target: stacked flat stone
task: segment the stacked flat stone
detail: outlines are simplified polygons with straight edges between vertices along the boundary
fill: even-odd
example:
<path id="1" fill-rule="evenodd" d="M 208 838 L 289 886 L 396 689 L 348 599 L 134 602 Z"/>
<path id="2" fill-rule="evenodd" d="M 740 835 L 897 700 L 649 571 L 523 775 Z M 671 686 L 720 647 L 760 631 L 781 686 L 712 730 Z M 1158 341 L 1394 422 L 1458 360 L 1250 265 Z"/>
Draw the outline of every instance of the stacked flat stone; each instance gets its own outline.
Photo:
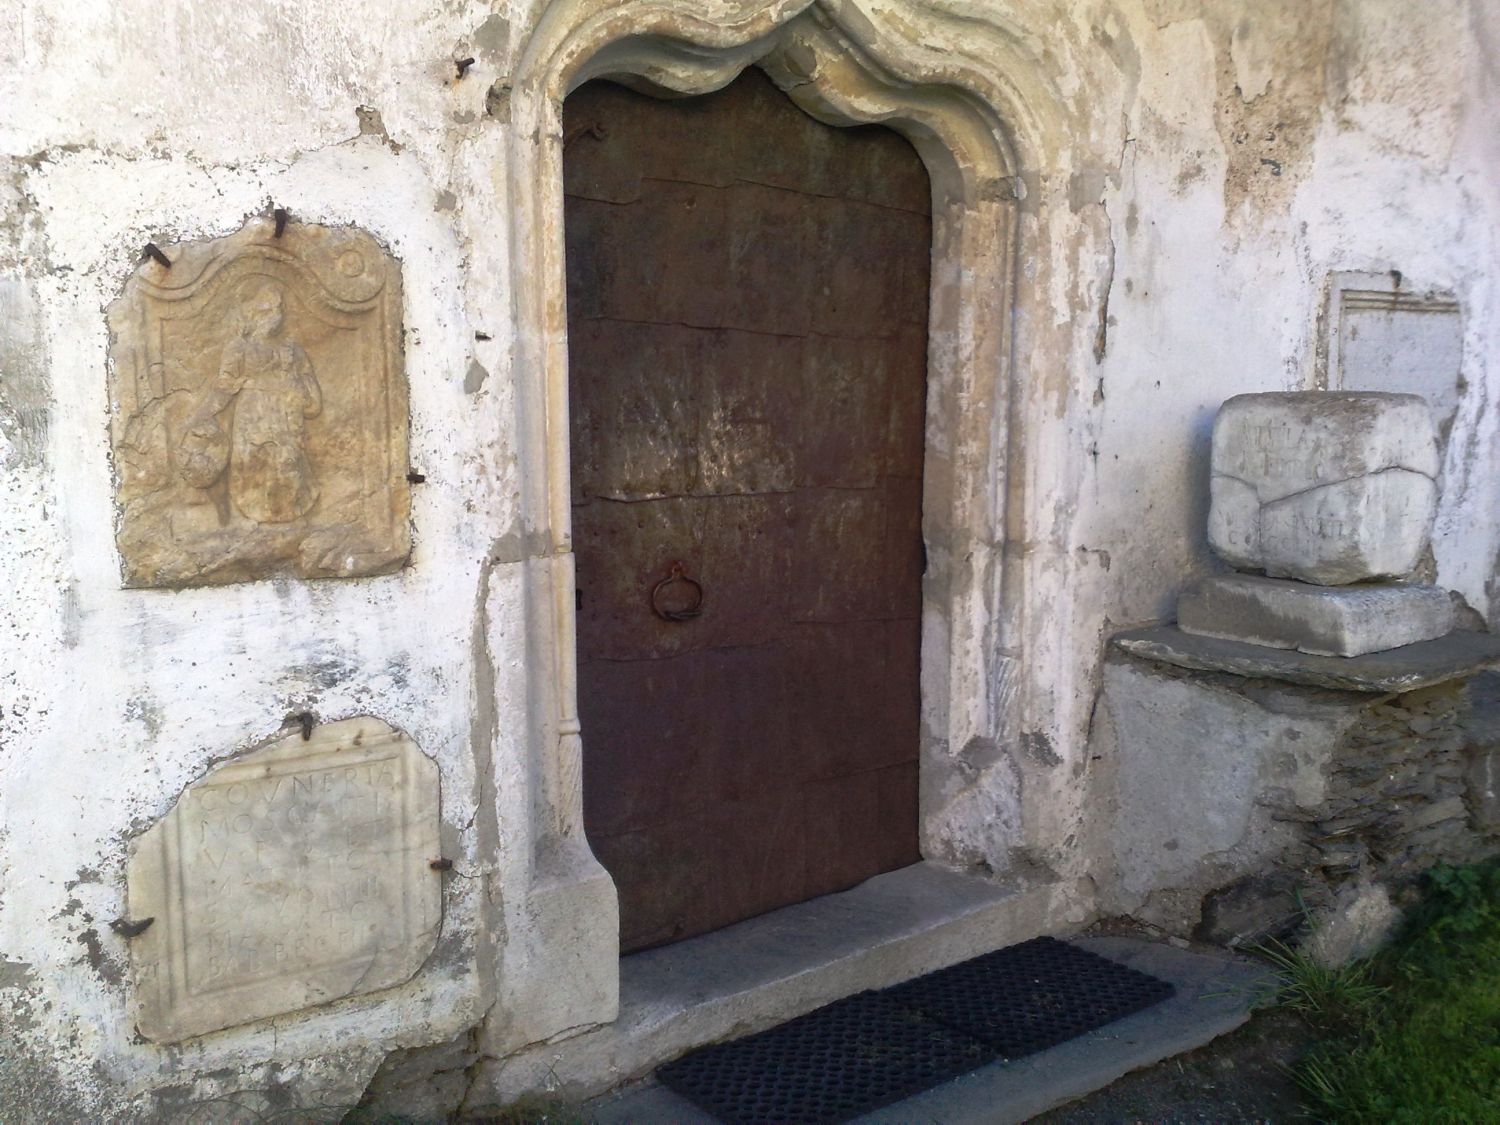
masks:
<path id="1" fill-rule="evenodd" d="M 1439 588 L 1407 582 L 1427 544 L 1435 511 L 1439 460 L 1435 428 L 1425 399 L 1405 393 L 1310 391 L 1241 395 L 1224 402 L 1214 425 L 1209 538 L 1215 552 L 1243 573 L 1204 580 L 1180 598 L 1178 625 L 1185 632 L 1326 656 L 1355 656 L 1432 639 L 1453 630 L 1452 600 Z"/>

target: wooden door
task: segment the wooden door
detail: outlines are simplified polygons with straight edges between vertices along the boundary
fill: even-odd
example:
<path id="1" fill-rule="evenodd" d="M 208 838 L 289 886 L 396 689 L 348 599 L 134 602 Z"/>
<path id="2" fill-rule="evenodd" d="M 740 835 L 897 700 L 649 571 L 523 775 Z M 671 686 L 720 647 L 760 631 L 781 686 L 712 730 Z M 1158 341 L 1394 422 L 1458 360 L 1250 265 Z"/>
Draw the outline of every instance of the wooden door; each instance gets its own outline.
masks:
<path id="1" fill-rule="evenodd" d="M 603 82 L 581 87 L 564 107 L 574 541 L 578 576 L 578 693 L 583 732 L 585 825 L 592 848 L 619 885 L 623 949 L 638 949 L 702 933 L 917 861 L 918 659 L 923 553 L 920 529 L 930 231 L 929 179 L 912 147 L 885 128 L 831 129 L 804 115 L 754 69 L 720 93 L 664 102 Z"/>

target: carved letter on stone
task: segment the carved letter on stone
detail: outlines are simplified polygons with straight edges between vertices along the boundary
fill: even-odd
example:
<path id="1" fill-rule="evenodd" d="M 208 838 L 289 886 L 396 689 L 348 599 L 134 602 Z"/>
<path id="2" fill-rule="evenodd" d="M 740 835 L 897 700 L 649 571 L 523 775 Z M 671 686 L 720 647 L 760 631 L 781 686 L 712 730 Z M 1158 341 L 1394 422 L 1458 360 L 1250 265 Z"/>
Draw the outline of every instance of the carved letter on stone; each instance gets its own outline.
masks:
<path id="1" fill-rule="evenodd" d="M 400 568 L 410 550 L 406 383 L 401 351 L 401 284 L 398 264 L 366 232 L 290 223 L 278 239 L 273 223 L 257 219 L 232 236 L 166 248 L 170 269 L 148 259 L 110 309 L 113 434 L 119 513 L 117 537 L 129 586 L 181 586 L 247 581 L 283 573 L 307 577 L 371 575 Z"/>
<path id="2" fill-rule="evenodd" d="M 439 855 L 439 789 L 437 768 L 408 737 L 378 719 L 363 717 L 317 727 L 305 741 L 300 731 L 217 767 L 184 791 L 174 808 L 136 840 L 127 875 L 128 910 L 132 920 L 155 919 L 130 945 L 140 1034 L 164 1043 L 404 983 L 415 974 L 435 947 L 441 919 L 441 875 L 429 866 Z"/>

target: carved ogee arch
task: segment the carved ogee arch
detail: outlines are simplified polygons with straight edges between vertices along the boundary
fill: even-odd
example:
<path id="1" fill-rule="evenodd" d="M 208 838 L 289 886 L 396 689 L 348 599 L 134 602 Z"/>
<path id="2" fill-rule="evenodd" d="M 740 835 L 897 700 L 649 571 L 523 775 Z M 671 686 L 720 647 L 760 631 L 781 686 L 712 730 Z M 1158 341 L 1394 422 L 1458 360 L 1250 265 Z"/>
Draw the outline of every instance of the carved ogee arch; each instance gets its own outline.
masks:
<path id="1" fill-rule="evenodd" d="M 853 0 L 626 0 L 563 0 L 546 7 L 506 86 L 510 116 L 509 181 L 522 501 L 527 530 L 548 546 L 528 572 L 528 629 L 534 715 L 530 735 L 534 868 L 538 880 L 565 880 L 598 870 L 583 838 L 570 511 L 565 264 L 562 187 L 562 103 L 570 89 L 602 76 L 662 95 L 698 95 L 724 86 L 749 65 L 759 65 L 803 110 L 830 124 L 882 123 L 908 136 L 928 166 L 933 188 L 933 263 L 929 329 L 929 392 L 923 518 L 930 565 L 924 588 L 922 659 L 922 849 L 927 858 L 1004 866 L 1005 854 L 974 855 L 948 821 L 954 804 L 975 779 L 954 757 L 976 744 L 1012 743 L 1041 694 L 1026 680 L 1024 571 L 1005 556 L 1025 543 L 1024 452 L 1012 353 L 1016 261 L 1025 164 L 1038 158 L 1058 110 L 1055 98 L 1025 99 L 1004 64 L 1023 57 L 1026 45 L 984 26 L 986 61 L 927 42 L 921 29 L 933 16 L 905 3 L 871 5 Z M 997 833 L 997 853 L 1022 842 L 1015 823 Z"/>

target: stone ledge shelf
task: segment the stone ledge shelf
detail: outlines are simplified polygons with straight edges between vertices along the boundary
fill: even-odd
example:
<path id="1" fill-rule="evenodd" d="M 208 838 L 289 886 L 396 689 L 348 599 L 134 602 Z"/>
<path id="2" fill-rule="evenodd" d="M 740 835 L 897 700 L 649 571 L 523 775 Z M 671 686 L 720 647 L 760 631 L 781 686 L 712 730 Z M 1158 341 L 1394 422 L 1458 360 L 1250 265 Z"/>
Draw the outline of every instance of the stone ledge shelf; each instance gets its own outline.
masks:
<path id="1" fill-rule="evenodd" d="M 1458 630 L 1436 639 L 1354 657 L 1322 656 L 1185 633 L 1173 625 L 1132 630 L 1118 634 L 1111 640 L 1118 649 L 1138 657 L 1191 670 L 1227 673 L 1340 690 L 1374 693 L 1409 692 L 1476 673 L 1500 662 L 1500 635 Z"/>

